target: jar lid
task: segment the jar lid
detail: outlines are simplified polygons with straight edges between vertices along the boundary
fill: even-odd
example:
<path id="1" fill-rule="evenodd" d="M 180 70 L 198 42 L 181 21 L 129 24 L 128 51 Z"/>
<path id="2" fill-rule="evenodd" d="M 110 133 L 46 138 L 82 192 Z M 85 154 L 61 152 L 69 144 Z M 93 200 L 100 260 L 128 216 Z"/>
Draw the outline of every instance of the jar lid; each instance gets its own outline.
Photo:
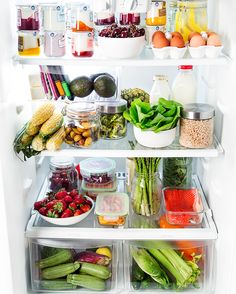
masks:
<path id="1" fill-rule="evenodd" d="M 181 113 L 181 117 L 189 119 L 209 119 L 215 116 L 215 112 L 214 108 L 210 105 L 209 104 L 197 103 L 193 103 L 191 104 L 186 104 L 182 110 Z"/>
<path id="2" fill-rule="evenodd" d="M 115 171 L 116 165 L 115 161 L 107 158 L 87 158 L 89 159 L 82 160 L 79 165 L 80 165 L 80 170 L 81 174 L 84 178 L 84 176 L 90 177 L 91 174 L 95 174 L 99 175 L 103 173 L 110 173 Z"/>
<path id="3" fill-rule="evenodd" d="M 93 103 L 81 102 L 70 103 L 66 108 L 66 115 L 71 118 L 77 118 L 86 117 L 90 115 L 96 115 L 96 107 Z"/>
<path id="4" fill-rule="evenodd" d="M 50 161 L 50 166 L 54 167 L 55 168 L 69 168 L 69 167 L 73 166 L 74 162 L 74 159 L 73 158 L 61 157 L 52 157 Z"/>
<path id="5" fill-rule="evenodd" d="M 165 75 L 154 75 L 153 77 L 153 81 L 158 80 L 168 80 L 168 77 Z"/>
<path id="6" fill-rule="evenodd" d="M 186 70 L 190 70 L 191 69 L 192 71 L 193 67 L 192 65 L 180 65 L 179 67 L 178 65 L 178 69 Z"/>
<path id="7" fill-rule="evenodd" d="M 118 99 L 120 100 L 105 102 L 107 101 L 104 101 L 96 102 L 96 105 L 100 112 L 103 113 L 114 114 L 119 113 L 123 113 L 127 108 L 127 101 L 123 99 Z"/>

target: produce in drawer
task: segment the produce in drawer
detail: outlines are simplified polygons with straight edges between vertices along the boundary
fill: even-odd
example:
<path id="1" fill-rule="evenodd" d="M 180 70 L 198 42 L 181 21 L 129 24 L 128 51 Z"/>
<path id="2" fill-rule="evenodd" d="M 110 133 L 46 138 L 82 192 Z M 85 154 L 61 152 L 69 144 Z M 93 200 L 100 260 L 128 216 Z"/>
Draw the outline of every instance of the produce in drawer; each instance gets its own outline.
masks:
<path id="1" fill-rule="evenodd" d="M 96 253 L 97 252 L 89 251 L 83 251 L 85 252 L 80 252 L 76 257 L 77 260 L 81 262 L 85 262 L 92 263 L 100 265 L 109 265 L 111 258 L 108 257 L 108 256 Z"/>

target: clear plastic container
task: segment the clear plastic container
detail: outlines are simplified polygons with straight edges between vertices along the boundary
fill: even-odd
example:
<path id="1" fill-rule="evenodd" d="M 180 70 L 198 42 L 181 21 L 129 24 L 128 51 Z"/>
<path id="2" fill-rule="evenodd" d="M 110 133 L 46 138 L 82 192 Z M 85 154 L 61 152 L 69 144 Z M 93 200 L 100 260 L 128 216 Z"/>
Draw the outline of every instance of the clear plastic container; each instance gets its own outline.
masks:
<path id="1" fill-rule="evenodd" d="M 135 25 L 139 25 L 140 23 L 140 13 L 120 13 L 119 20 L 120 25 L 131 25 L 131 24 Z"/>
<path id="2" fill-rule="evenodd" d="M 60 32 L 60 31 L 51 32 L 49 31 L 45 31 L 44 34 L 44 54 L 49 57 L 60 57 L 64 56 L 66 52 L 65 37 L 65 31 Z"/>
<path id="3" fill-rule="evenodd" d="M 115 161 L 107 158 L 89 158 L 80 162 L 80 171 L 83 178 L 82 189 L 85 190 L 90 189 L 95 190 L 95 191 L 99 189 L 106 190 L 114 190 L 116 182 L 115 172 L 116 168 L 116 164 Z"/>
<path id="4" fill-rule="evenodd" d="M 121 99 L 120 100 L 108 102 L 97 102 L 96 104 L 100 112 L 101 127 L 101 131 L 100 133 L 102 138 L 107 139 L 119 139 L 125 137 L 127 129 L 126 121 L 124 117 L 123 118 L 123 113 L 127 108 L 127 103 L 125 100 Z"/>
<path id="5" fill-rule="evenodd" d="M 65 142 L 70 145 L 80 148 L 86 148 L 90 147 L 99 139 L 100 135 L 100 122 L 99 115 L 97 112 L 96 108 L 93 103 L 76 102 L 71 104 L 67 106 L 66 111 L 66 116 L 65 129 L 66 135 Z"/>
<path id="6" fill-rule="evenodd" d="M 39 56 L 40 54 L 40 38 L 39 31 L 18 31 L 18 54 L 21 56 Z"/>
<path id="7" fill-rule="evenodd" d="M 17 5 L 17 26 L 18 30 L 39 30 L 39 6 L 37 5 Z"/>
<path id="8" fill-rule="evenodd" d="M 149 5 L 146 18 L 146 25 L 151 26 L 162 26 L 166 25 L 166 1 L 163 1 L 151 0 L 151 4 L 150 2 Z"/>
<path id="9" fill-rule="evenodd" d="M 129 199 L 127 194 L 123 193 L 118 193 L 117 192 L 113 193 L 99 194 L 96 201 L 95 212 L 96 216 L 97 214 L 98 221 L 100 225 L 109 226 L 123 226 L 125 223 L 129 210 Z"/>
<path id="10" fill-rule="evenodd" d="M 93 45 L 94 40 L 93 38 L 93 34 L 90 32 L 73 32 L 71 35 L 72 55 L 76 57 L 92 57 L 94 52 Z"/>
<path id="11" fill-rule="evenodd" d="M 89 6 L 82 3 L 76 4 L 77 3 L 72 3 L 71 6 L 71 28 L 72 32 L 87 31 L 92 31 L 93 29 L 93 14 Z"/>
<path id="12" fill-rule="evenodd" d="M 88 254 L 92 251 L 95 252 L 99 248 L 103 247 L 107 247 L 111 251 L 112 257 L 108 267 L 111 272 L 111 277 L 105 281 L 105 288 L 103 293 L 117 293 L 118 271 L 119 263 L 121 259 L 121 256 L 119 256 L 121 250 L 119 244 L 109 240 L 75 240 L 73 239 L 69 240 L 47 239 L 28 239 L 29 245 L 29 249 L 31 280 L 31 287 L 32 291 L 36 292 L 55 293 L 86 293 L 93 293 L 91 292 L 98 293 L 102 291 L 93 291 L 96 289 L 86 289 L 82 287 L 74 287 L 70 284 L 62 284 L 67 286 L 66 289 L 59 284 L 62 282 L 57 283 L 51 280 L 46 280 L 42 278 L 42 274 L 44 270 L 39 268 L 38 262 L 43 259 L 51 256 L 65 249 L 68 253 L 69 257 L 71 253 L 71 260 L 65 261 L 61 263 L 69 263 L 74 262 L 79 258 L 79 254 L 84 253 Z M 66 281 L 66 276 L 58 278 Z M 73 272 L 70 274 L 78 274 L 78 272 Z"/>
<path id="13" fill-rule="evenodd" d="M 65 7 L 64 5 L 50 4 L 44 4 L 41 6 L 42 16 L 42 25 L 44 30 L 49 31 L 65 31 L 66 29 L 66 22 L 65 15 L 66 17 Z"/>
<path id="14" fill-rule="evenodd" d="M 49 189 L 54 192 L 57 192 L 63 188 L 68 192 L 69 192 L 74 189 L 78 189 L 79 185 L 78 173 L 76 169 L 75 170 L 74 160 L 71 158 L 65 157 L 52 157 L 49 167 L 50 167 L 50 173 L 48 178 L 49 184 Z"/>
<path id="15" fill-rule="evenodd" d="M 95 25 L 110 25 L 114 23 L 115 23 L 114 0 L 94 0 L 93 3 L 93 9 L 94 15 L 93 17 Z"/>
<path id="16" fill-rule="evenodd" d="M 167 187 L 162 190 L 163 196 L 163 203 L 164 211 L 166 214 L 166 219 L 170 224 L 177 225 L 190 226 L 197 225 L 201 224 L 204 214 L 204 210 L 201 196 L 199 191 L 195 188 L 185 188 L 171 187 Z"/>

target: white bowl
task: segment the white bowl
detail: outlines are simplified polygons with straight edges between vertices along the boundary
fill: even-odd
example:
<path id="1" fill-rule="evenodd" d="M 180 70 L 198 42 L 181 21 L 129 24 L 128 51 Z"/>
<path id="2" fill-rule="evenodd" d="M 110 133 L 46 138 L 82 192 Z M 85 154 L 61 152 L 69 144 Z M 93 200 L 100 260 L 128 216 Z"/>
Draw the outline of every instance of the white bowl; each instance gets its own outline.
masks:
<path id="1" fill-rule="evenodd" d="M 80 222 L 84 219 L 90 214 L 94 207 L 94 202 L 90 197 L 86 196 L 83 196 L 87 199 L 92 203 L 92 206 L 90 210 L 89 211 L 77 216 L 74 216 L 66 218 L 52 218 L 39 214 L 41 218 L 42 218 L 46 221 L 52 224 L 58 225 L 61 226 L 66 226 L 75 224 Z"/>
<path id="2" fill-rule="evenodd" d="M 158 133 L 156 133 L 152 131 L 144 131 L 137 127 L 133 126 L 134 134 L 135 138 L 139 144 L 140 144 L 146 147 L 155 148 L 160 148 L 165 147 L 173 143 L 176 133 L 176 128 L 170 129 L 171 130 L 162 131 Z"/>
<path id="3" fill-rule="evenodd" d="M 145 44 L 145 36 L 130 38 L 116 38 L 100 37 L 99 35 L 98 40 L 98 46 L 105 57 L 110 58 L 119 59 L 134 58 L 138 56 L 139 56 L 143 49 Z"/>
<path id="4" fill-rule="evenodd" d="M 187 50 L 187 47 L 180 48 L 176 47 L 170 47 L 170 58 L 175 59 L 179 59 L 183 58 Z"/>
<path id="5" fill-rule="evenodd" d="M 219 57 L 220 53 L 221 54 L 223 47 L 224 46 L 211 46 L 207 45 L 205 51 L 206 57 L 211 58 L 215 58 Z"/>
<path id="6" fill-rule="evenodd" d="M 170 51 L 170 47 L 168 46 L 166 47 L 160 48 L 156 48 L 152 47 L 153 55 L 154 53 L 155 58 L 160 59 L 167 59 L 169 57 Z"/>
<path id="7" fill-rule="evenodd" d="M 192 58 L 203 58 L 205 56 L 206 46 L 192 47 L 189 46 L 188 49 L 190 54 Z"/>

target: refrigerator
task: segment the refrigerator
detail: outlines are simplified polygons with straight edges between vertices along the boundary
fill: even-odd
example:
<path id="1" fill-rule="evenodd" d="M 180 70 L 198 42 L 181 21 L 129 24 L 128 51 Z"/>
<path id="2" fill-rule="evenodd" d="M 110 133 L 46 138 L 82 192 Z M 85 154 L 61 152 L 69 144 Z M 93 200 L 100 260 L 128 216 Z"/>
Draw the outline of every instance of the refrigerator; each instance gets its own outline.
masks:
<path id="1" fill-rule="evenodd" d="M 208 11 L 209 27 L 221 35 L 224 47 L 222 56 L 215 59 L 195 59 L 187 58 L 180 60 L 156 60 L 147 55 L 136 60 L 106 60 L 92 59 L 85 62 L 68 57 L 63 59 L 39 57 L 35 58 L 26 58 L 17 56 L 16 11 L 15 0 L 1 2 L 0 17 L 1 44 L 0 49 L 0 121 L 3 131 L 0 146 L 0 194 L 1 236 L 1 265 L 2 287 L 5 293 L 33 294 L 32 285 L 38 274 L 34 266 L 41 247 L 47 246 L 78 249 L 111 246 L 113 255 L 112 264 L 112 278 L 105 293 L 130 293 L 137 292 L 131 287 L 130 274 L 131 257 L 129 251 L 129 245 L 139 246 L 141 241 L 169 241 L 188 240 L 196 242 L 196 246 L 205 248 L 206 258 L 200 289 L 189 289 L 188 293 L 199 293 L 230 294 L 235 292 L 234 279 L 236 272 L 236 241 L 235 196 L 232 190 L 236 174 L 236 141 L 234 117 L 236 110 L 235 98 L 236 86 L 235 82 L 236 68 L 236 35 L 234 27 L 236 4 L 234 0 L 208 0 Z M 152 84 L 152 77 L 156 74 L 166 74 L 172 82 L 177 73 L 177 65 L 190 64 L 194 66 L 194 71 L 198 81 L 198 102 L 207 102 L 216 108 L 215 129 L 215 140 L 212 148 L 202 149 L 176 149 L 171 147 L 162 149 L 141 149 L 129 150 L 128 139 L 121 141 L 106 141 L 94 149 L 81 150 L 67 149 L 55 153 L 44 151 L 41 155 L 23 162 L 18 159 L 13 150 L 13 143 L 16 133 L 31 116 L 32 111 L 39 102 L 31 100 L 28 75 L 38 71 L 38 65 L 63 65 L 72 75 L 107 70 L 118 73 L 120 89 L 138 87 L 150 92 Z M 48 225 L 32 212 L 33 203 L 45 189 L 45 181 L 48 174 L 50 157 L 57 156 L 74 157 L 77 162 L 88 157 L 107 157 L 115 159 L 119 176 L 119 190 L 123 190 L 125 186 L 125 161 L 127 157 L 194 157 L 194 181 L 203 194 L 205 212 L 203 228 L 194 229 L 166 229 L 134 228 L 130 220 L 123 229 L 105 228 L 97 226 L 93 213 L 88 220 L 71 227 L 60 227 Z M 176 291 L 152 289 L 146 293 L 172 293 Z M 78 292 L 92 293 L 94 291 L 79 289 Z M 43 1 L 34 1 L 34 4 L 48 2 Z M 24 0 L 27 5 L 32 2 Z"/>

